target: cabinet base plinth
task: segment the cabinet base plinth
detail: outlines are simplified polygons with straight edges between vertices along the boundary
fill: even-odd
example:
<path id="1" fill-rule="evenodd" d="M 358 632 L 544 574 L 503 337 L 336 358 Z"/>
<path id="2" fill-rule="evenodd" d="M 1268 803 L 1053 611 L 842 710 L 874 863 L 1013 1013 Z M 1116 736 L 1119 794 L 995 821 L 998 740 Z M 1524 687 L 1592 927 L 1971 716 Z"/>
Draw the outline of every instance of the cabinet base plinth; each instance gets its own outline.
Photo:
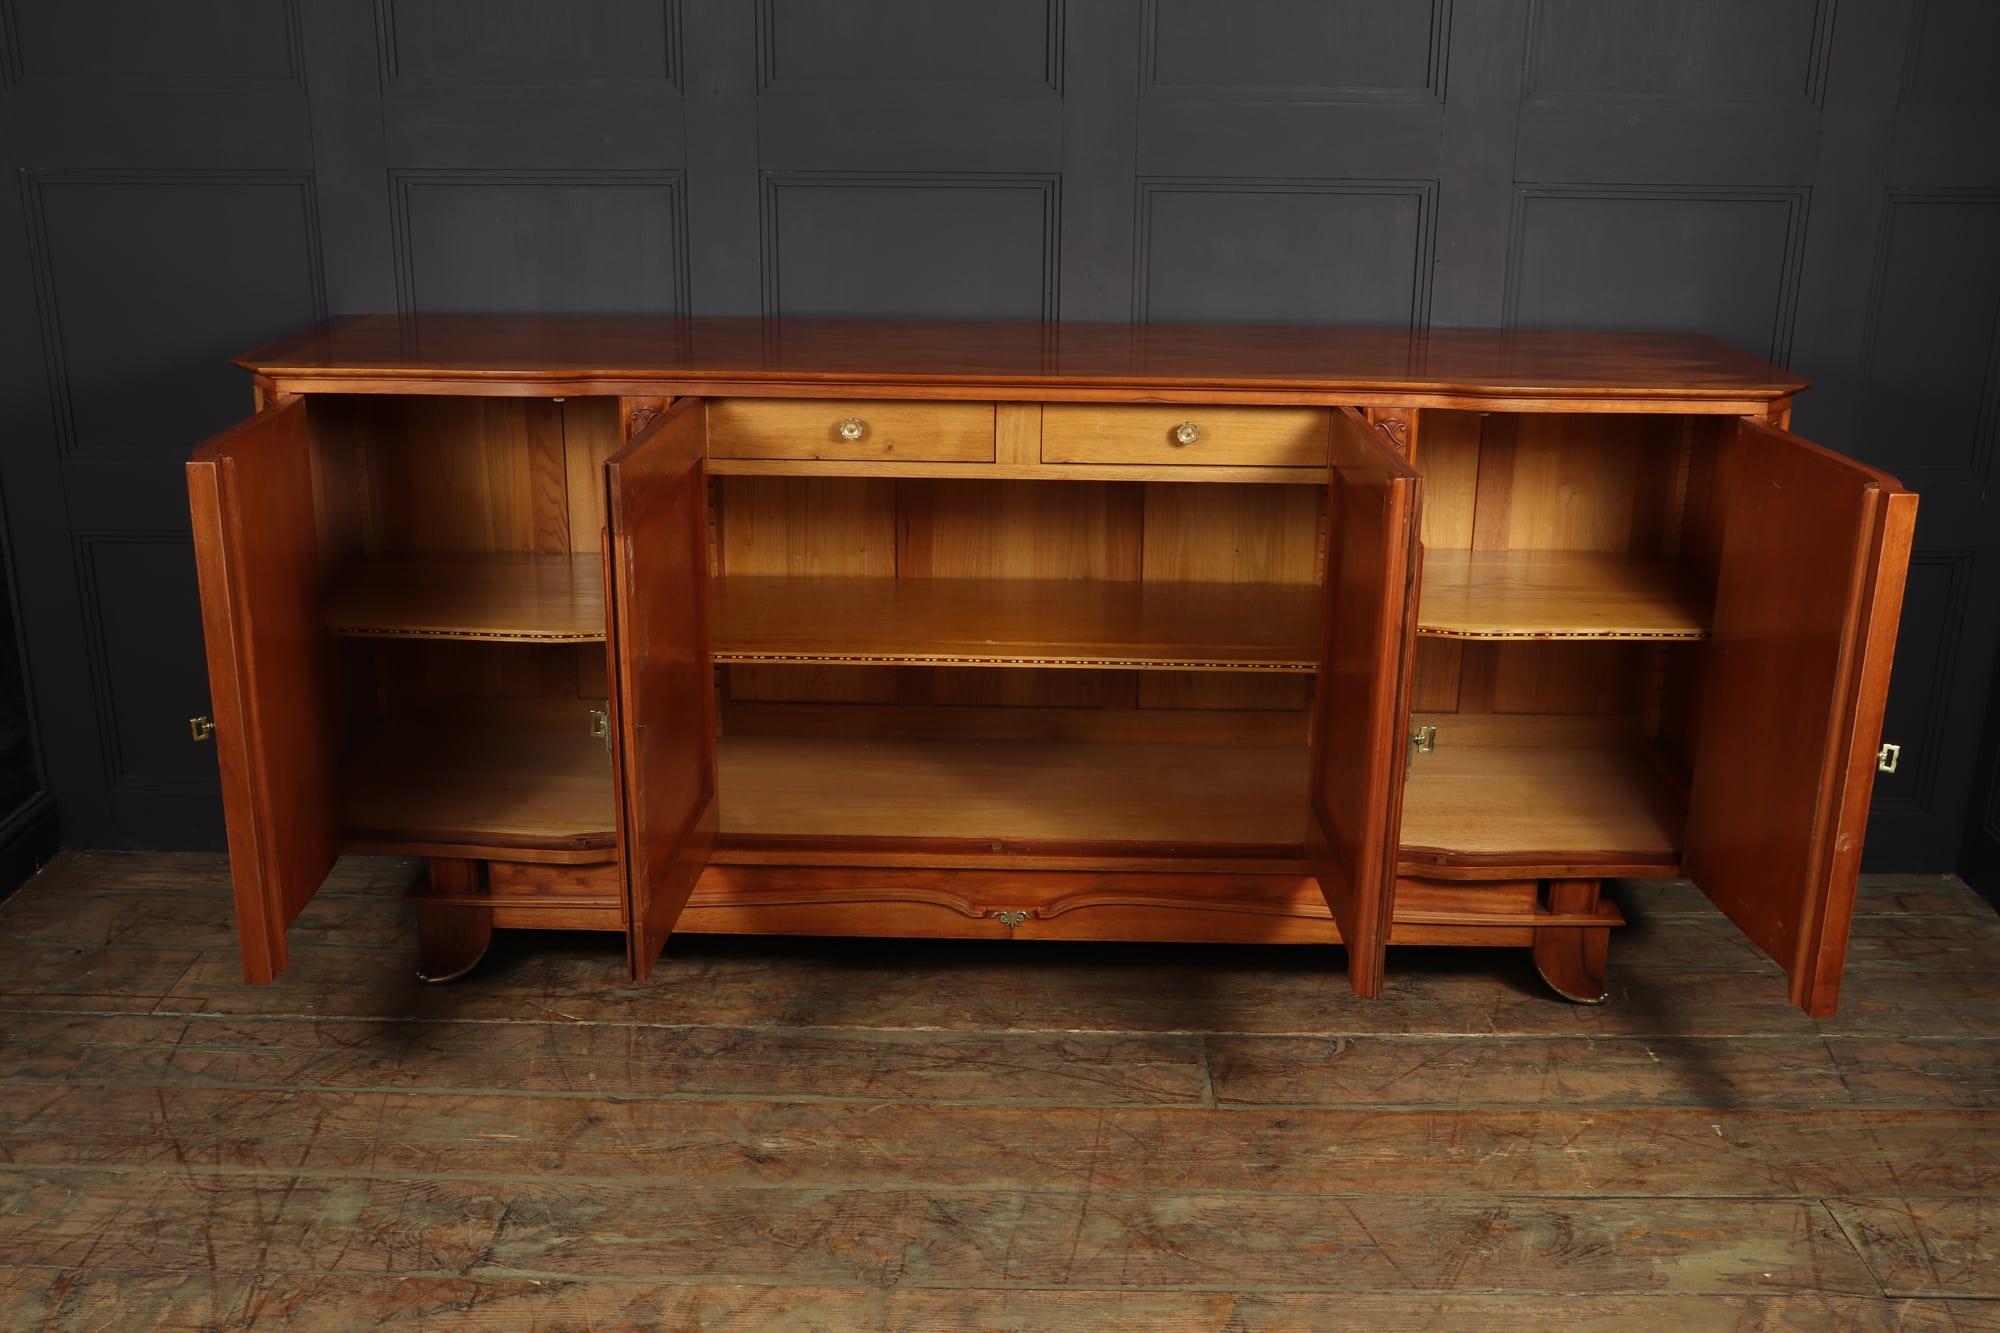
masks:
<path id="1" fill-rule="evenodd" d="M 1338 945 L 1342 940 L 1314 878 L 1303 872 L 944 869 L 715 863 L 704 869 L 675 934 L 752 934 L 845 937 Z M 1583 1004 L 1600 1002 L 1610 932 L 1624 921 L 1593 880 L 1496 879 L 1484 882 L 1403 878 L 1398 883 L 1389 943 L 1397 945 L 1530 948 L 1538 970 L 1556 993 Z M 615 864 L 553 867 L 520 863 L 436 861 L 429 884 L 415 891 L 426 980 L 449 980 L 475 965 L 493 929 L 624 929 L 622 896 Z"/>

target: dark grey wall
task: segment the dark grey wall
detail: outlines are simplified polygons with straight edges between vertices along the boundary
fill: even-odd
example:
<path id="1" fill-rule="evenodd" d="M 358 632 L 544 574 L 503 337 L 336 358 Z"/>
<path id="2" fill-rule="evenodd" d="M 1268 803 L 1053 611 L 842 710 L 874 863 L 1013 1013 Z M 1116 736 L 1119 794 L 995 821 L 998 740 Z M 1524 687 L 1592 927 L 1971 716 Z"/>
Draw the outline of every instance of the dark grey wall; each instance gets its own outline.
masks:
<path id="1" fill-rule="evenodd" d="M 1988 695 L 1986 733 L 1976 772 L 1978 776 L 1967 808 L 1964 844 L 1958 864 L 1959 873 L 1992 904 L 2000 910 L 2000 670 L 1995 670 Z"/>
<path id="2" fill-rule="evenodd" d="M 72 844 L 186 846 L 218 837 L 213 755 L 186 742 L 183 718 L 207 707 L 179 463 L 192 443 L 245 410 L 248 390 L 225 356 L 327 312 L 378 310 L 625 310 L 1582 326 L 1711 330 L 1819 380 L 1797 417 L 1802 431 L 1897 471 L 1926 494 L 1888 732 L 1903 745 L 1903 771 L 1879 784 L 1873 863 L 1943 869 L 1958 846 L 2000 605 L 2000 518 L 1990 497 L 2000 419 L 1999 7 L 1986 0 L 537 0 L 0 0 L 0 148 L 20 175 L 0 221 L 3 467 L 44 750 Z"/>

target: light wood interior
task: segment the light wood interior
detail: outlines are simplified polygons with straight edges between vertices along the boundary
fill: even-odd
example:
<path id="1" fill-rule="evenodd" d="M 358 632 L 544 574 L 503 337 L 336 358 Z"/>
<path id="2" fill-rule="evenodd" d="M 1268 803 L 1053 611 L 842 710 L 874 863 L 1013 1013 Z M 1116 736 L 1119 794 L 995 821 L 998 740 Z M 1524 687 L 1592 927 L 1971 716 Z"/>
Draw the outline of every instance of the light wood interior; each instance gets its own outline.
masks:
<path id="1" fill-rule="evenodd" d="M 721 829 L 731 837 L 1297 848 L 1305 815 L 1305 725 L 1317 660 L 1320 567 L 1327 539 L 1319 487 L 1068 479 L 1056 485 L 909 477 L 720 476 L 711 485 L 712 634 L 721 711 Z M 1426 413 L 1414 451 L 1425 478 L 1426 562 L 1412 703 L 1440 739 L 1410 767 L 1403 844 L 1465 859 L 1610 853 L 1667 866 L 1679 855 L 1673 772 L 1684 769 L 1694 686 L 1686 654 L 1707 629 L 1702 429 L 1682 418 Z M 521 846 L 552 858 L 610 854 L 610 774 L 587 711 L 604 699 L 601 466 L 620 429 L 613 401 L 362 397 L 316 401 L 330 630 L 345 640 L 356 756 L 350 771 L 350 825 L 377 843 Z M 1082 408 L 971 405 L 1002 463 L 1031 464 L 1048 414 L 1088 422 Z M 756 405 L 743 430 L 774 439 L 807 405 Z M 1318 410 L 1245 417 L 1281 442 Z"/>
<path id="2" fill-rule="evenodd" d="M 1422 527 L 1426 564 L 1413 704 L 1418 711 L 1454 713 L 1628 712 L 1657 720 L 1662 657 L 1668 642 L 1705 636 L 1712 576 L 1681 553 L 1690 474 L 1699 467 L 1698 431 L 1688 417 L 1647 415 L 1426 412 L 1414 450 L 1425 479 Z"/>
<path id="3" fill-rule="evenodd" d="M 1675 561 L 1650 556 L 1608 552 L 1545 550 L 1445 550 L 1425 552 L 1419 616 L 1419 634 L 1460 639 L 1578 639 L 1693 640 L 1706 636 L 1709 594 L 1694 574 Z"/>
<path id="4" fill-rule="evenodd" d="M 1677 864 L 1681 811 L 1663 782 L 1635 746 L 1515 746 L 1442 744 L 1436 752 L 1413 758 L 1404 790 L 1401 844 L 1405 851 L 1442 851 L 1459 858 L 1510 858 L 1532 862 L 1651 864 L 1667 867 Z"/>
<path id="5" fill-rule="evenodd" d="M 1304 745 L 772 735 L 724 735 L 720 745 L 720 822 L 722 834 L 741 839 L 911 839 L 993 844 L 994 851 L 1106 844 L 1197 852 L 1295 853 L 1303 834 L 1306 769 Z M 349 837 L 368 846 L 481 848 L 492 856 L 610 852 L 614 804 L 609 760 L 601 739 L 571 728 L 446 718 L 392 722 L 363 749 L 349 769 Z M 1407 852 L 1673 866 L 1678 857 L 1679 809 L 1661 778 L 1631 745 L 1478 743 L 1441 748 L 1412 762 L 1405 793 L 1402 843 Z M 1555 740 L 1589 739 L 1573 729 L 1554 729 Z"/>
<path id="6" fill-rule="evenodd" d="M 1402 843 L 1406 857 L 1425 851 L 1458 863 L 1675 865 L 1679 856 L 1681 765 L 1659 745 L 1675 672 L 1707 633 L 1714 570 L 1687 555 L 1690 478 L 1704 467 L 1703 426 L 1687 417 L 1643 415 L 1426 412 L 1413 448 L 1424 477 L 1425 567 L 1412 695 L 1417 724 L 1437 726 L 1436 752 L 1413 756 L 1404 795 Z"/>
<path id="7" fill-rule="evenodd" d="M 480 720 L 403 718 L 383 726 L 352 761 L 347 774 L 349 837 L 357 843 L 409 849 L 443 847 L 445 855 L 486 855 L 533 859 L 535 854 L 595 853 L 580 859 L 609 860 L 613 846 L 614 791 L 610 757 L 603 741 L 586 730 Z"/>
<path id="8" fill-rule="evenodd" d="M 553 643 L 602 642 L 606 636 L 602 557 L 596 554 L 525 554 L 508 552 L 476 554 L 452 553 L 423 556 L 392 556 L 363 562 L 329 595 L 326 627 L 337 636 L 439 638 Z"/>
<path id="9" fill-rule="evenodd" d="M 1303 837 L 1306 771 L 1304 746 L 1276 747 L 1051 741 L 748 736 L 724 736 L 720 752 L 719 811 L 722 835 L 739 837 L 914 838 L 996 843 L 1123 843 L 1157 848 L 1238 845 L 1263 849 L 1297 849 Z"/>
<path id="10" fill-rule="evenodd" d="M 720 663 L 768 661 L 1174 666 L 1221 670 L 1313 670 L 1318 596 L 1310 585 L 1144 582 L 1105 580 L 800 577 L 755 574 L 718 576 L 715 593 L 714 656 Z M 1707 593 L 1699 578 L 1675 561 L 1591 551 L 1446 551 L 1428 553 L 1423 572 L 1419 633 L 1447 638 L 1693 640 L 1706 635 Z M 602 564 L 598 555 L 448 554 L 382 557 L 361 563 L 330 595 L 325 624 L 337 636 L 592 643 L 604 639 Z"/>
<path id="11" fill-rule="evenodd" d="M 1305 714 L 1314 666 L 1322 499 L 1313 487 L 1083 481 L 1062 483 L 724 477 L 716 484 L 714 639 L 723 681 L 719 814 L 725 838 L 918 839 L 978 845 L 1105 844 L 1137 855 L 1186 844 L 1294 856 L 1303 836 Z"/>
<path id="12" fill-rule="evenodd" d="M 603 740 L 590 735 L 590 710 L 606 699 L 601 539 L 604 504 L 602 465 L 618 439 L 617 400 L 359 395 L 314 397 L 310 402 L 313 439 L 325 460 L 316 474 L 317 518 L 327 585 L 320 616 L 337 641 L 336 661 L 349 733 L 345 816 L 351 843 L 423 853 L 555 861 L 604 861 L 613 855 L 613 776 Z"/>
<path id="13" fill-rule="evenodd" d="M 1314 645 L 1318 595 L 1310 584 L 1234 584 L 1088 579 L 971 579 L 728 575 L 715 579 L 712 604 L 714 656 L 719 663 L 781 661 L 923 665 L 959 664 L 1309 672 L 1316 668 Z"/>
<path id="14" fill-rule="evenodd" d="M 1150 670 L 992 670 L 948 663 L 929 669 L 888 664 L 837 671 L 808 661 L 758 661 L 727 666 L 723 691 L 725 726 L 730 702 L 1135 710 L 1304 711 L 1311 694 L 1307 671 L 1223 672 L 1191 668 L 1311 662 L 1317 654 L 1285 643 L 1305 621 L 1294 610 L 1318 580 L 1322 495 L 1314 488 L 1224 484 L 1073 482 L 1052 485 L 916 479 L 724 477 L 715 486 L 715 561 L 725 613 L 717 617 L 718 646 L 728 654 L 734 633 L 725 626 L 737 578 L 873 579 L 933 588 L 937 613 L 959 627 L 957 644 L 967 645 L 970 607 L 955 602 L 941 581 L 965 581 L 962 596 L 975 599 L 1018 581 L 1076 585 L 1059 597 L 1070 610 L 1046 632 L 1056 660 L 1075 665 L 1137 662 Z M 1254 646 L 1257 654 L 1175 655 L 1145 643 L 1163 617 L 1181 620 L 1200 649 Z M 1235 622 L 1228 597 L 1238 593 L 1277 610 L 1280 620 Z M 853 620 L 827 605 L 793 647 Z M 1126 628 L 1112 635 L 1105 609 L 1127 607 Z M 869 634 L 887 634 L 897 622 L 875 621 Z M 1142 608 L 1157 608 L 1149 622 L 1128 618 Z"/>

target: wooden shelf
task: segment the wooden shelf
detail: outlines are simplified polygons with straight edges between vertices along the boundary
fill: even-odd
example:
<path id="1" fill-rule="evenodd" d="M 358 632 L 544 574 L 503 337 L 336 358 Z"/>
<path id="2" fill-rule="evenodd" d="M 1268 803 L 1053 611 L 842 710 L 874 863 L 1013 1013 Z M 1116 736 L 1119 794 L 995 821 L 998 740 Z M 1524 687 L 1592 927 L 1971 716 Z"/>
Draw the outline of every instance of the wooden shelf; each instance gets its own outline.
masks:
<path id="1" fill-rule="evenodd" d="M 354 759 L 346 774 L 348 835 L 353 843 L 410 850 L 437 848 L 435 854 L 527 859 L 609 860 L 614 846 L 614 792 L 611 763 L 603 741 L 584 732 L 493 721 L 398 721 L 387 723 Z"/>
<path id="2" fill-rule="evenodd" d="M 1309 672 L 1316 668 L 1317 590 L 1309 585 L 895 578 L 795 578 L 768 576 L 726 576 L 715 580 L 713 597 L 714 655 L 717 662 L 806 662 L 868 664 L 1094 667 Z"/>
<path id="3" fill-rule="evenodd" d="M 1673 561 L 1597 552 L 1425 550 L 1418 627 L 1423 635 L 1471 639 L 1569 639 L 1698 640 L 1707 634 L 1711 597 L 1694 574 Z"/>
<path id="4" fill-rule="evenodd" d="M 1304 746 L 1270 747 L 1040 741 L 925 740 L 724 735 L 719 756 L 720 831 L 734 837 L 910 838 L 1071 844 L 1143 844 L 1162 848 L 1224 845 L 1299 850 L 1305 831 L 1307 756 Z"/>
<path id="5" fill-rule="evenodd" d="M 715 661 L 938 665 L 1013 665 L 1309 672 L 1316 668 L 1317 589 L 1305 585 L 1027 580 L 722 576 L 714 584 Z M 1425 558 L 1419 632 L 1430 636 L 1481 639 L 1690 640 L 1706 636 L 1709 595 L 1692 573 L 1671 561 L 1590 552 L 1430 551 Z M 325 625 L 339 636 L 538 642 L 600 642 L 606 637 L 601 562 L 597 555 L 453 554 L 373 560 L 359 567 L 329 598 Z"/>
<path id="6" fill-rule="evenodd" d="M 1449 724 L 1440 724 L 1437 751 L 1415 756 L 1409 766 L 1402 813 L 1401 852 L 1406 863 L 1442 853 L 1446 862 L 1501 861 L 1525 865 L 1586 864 L 1673 866 L 1679 864 L 1680 809 L 1636 746 L 1452 746 Z"/>
<path id="7" fill-rule="evenodd" d="M 601 558 L 598 554 L 554 555 L 483 553 L 400 557 L 368 561 L 330 595 L 325 620 L 328 630 L 340 636 L 456 639 L 552 643 L 604 641 L 605 609 Z"/>
<path id="8" fill-rule="evenodd" d="M 724 735 L 719 746 L 720 829 L 734 838 L 917 839 L 1039 845 L 1142 845 L 1148 849 L 1233 847 L 1296 856 L 1306 820 L 1307 750 L 1281 746 Z M 358 846 L 505 859 L 606 860 L 614 847 L 612 770 L 601 740 L 579 731 L 493 722 L 400 722 L 384 726 L 347 772 L 349 839 Z M 1405 864 L 1608 864 L 1670 867 L 1678 863 L 1680 809 L 1635 748 L 1603 746 L 1460 746 L 1441 733 L 1439 749 L 1412 762 L 1405 792 L 1401 841 Z"/>

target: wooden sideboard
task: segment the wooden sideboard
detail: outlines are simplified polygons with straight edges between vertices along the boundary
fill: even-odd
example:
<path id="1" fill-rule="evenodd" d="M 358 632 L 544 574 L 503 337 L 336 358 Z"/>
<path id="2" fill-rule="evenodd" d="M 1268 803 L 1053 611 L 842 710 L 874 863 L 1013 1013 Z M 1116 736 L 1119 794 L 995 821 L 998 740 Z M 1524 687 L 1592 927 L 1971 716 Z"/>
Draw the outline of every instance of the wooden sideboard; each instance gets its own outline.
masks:
<path id="1" fill-rule="evenodd" d="M 338 319 L 246 354 L 258 411 L 198 449 L 188 473 L 208 651 L 217 742 L 246 977 L 265 982 L 286 965 L 285 932 L 344 849 L 427 857 L 418 903 L 423 976 L 461 975 L 503 927 L 621 931 L 639 981 L 673 932 L 1342 944 L 1356 993 L 1379 993 L 1388 945 L 1521 946 L 1561 995 L 1599 1000 L 1615 911 L 1605 877 L 1686 874 L 1791 977 L 1791 999 L 1817 1015 L 1835 1008 L 1917 500 L 1892 478 L 1786 432 L 1798 378 L 1705 337 L 1617 334 L 933 323 L 361 316 Z"/>

